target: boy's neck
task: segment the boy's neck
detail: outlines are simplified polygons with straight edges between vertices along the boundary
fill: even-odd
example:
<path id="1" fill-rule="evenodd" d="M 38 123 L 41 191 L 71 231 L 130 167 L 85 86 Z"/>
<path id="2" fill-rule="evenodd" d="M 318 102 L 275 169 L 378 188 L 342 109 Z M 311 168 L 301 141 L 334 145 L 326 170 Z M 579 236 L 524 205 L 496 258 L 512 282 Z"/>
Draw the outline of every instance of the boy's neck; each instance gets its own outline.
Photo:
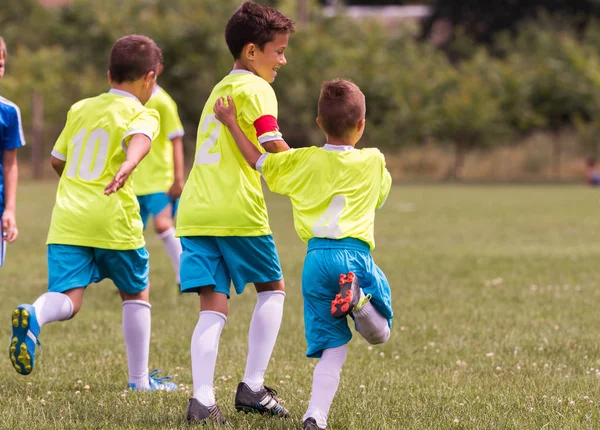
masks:
<path id="1" fill-rule="evenodd" d="M 138 99 L 140 98 L 138 94 L 136 94 L 136 90 L 135 86 L 126 82 L 124 83 L 112 83 L 111 86 L 112 89 L 123 91 L 133 95 L 134 96 Z"/>
<path id="2" fill-rule="evenodd" d="M 252 73 L 254 73 L 246 64 L 245 65 L 241 59 L 236 59 L 234 63 L 233 70 L 241 70 L 248 71 Z"/>
<path id="3" fill-rule="evenodd" d="M 357 142 L 354 142 L 351 140 L 340 138 L 332 138 L 328 137 L 326 141 L 327 144 L 337 146 L 350 146 L 355 147 L 355 146 Z"/>

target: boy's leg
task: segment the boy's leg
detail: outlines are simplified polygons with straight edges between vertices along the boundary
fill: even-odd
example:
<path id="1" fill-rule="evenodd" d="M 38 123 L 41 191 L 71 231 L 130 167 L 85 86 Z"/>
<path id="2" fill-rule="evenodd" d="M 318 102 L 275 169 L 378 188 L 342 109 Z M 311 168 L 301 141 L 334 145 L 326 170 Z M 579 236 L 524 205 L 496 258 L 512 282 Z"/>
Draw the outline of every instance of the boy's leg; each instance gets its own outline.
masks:
<path id="1" fill-rule="evenodd" d="M 198 293 L 200 297 L 200 311 L 199 318 L 191 339 L 191 353 L 194 396 L 189 401 L 186 417 L 188 423 L 201 422 L 211 420 L 222 424 L 226 421 L 216 404 L 214 392 L 214 374 L 220 336 L 227 319 L 229 290 L 231 281 L 227 267 L 223 260 L 215 238 L 211 237 L 183 237 L 181 241 L 183 251 L 181 257 L 181 293 Z"/>
<path id="2" fill-rule="evenodd" d="M 101 278 L 107 277 L 113 281 L 119 290 L 122 301 L 122 325 L 128 365 L 128 388 L 132 390 L 156 390 L 173 391 L 178 388 L 175 384 L 155 378 L 153 374 L 148 375 L 148 368 L 151 328 L 151 306 L 149 302 L 149 284 L 148 275 L 149 271 L 148 258 L 148 251 L 143 247 L 136 250 L 125 250 L 93 249 Z"/>
<path id="3" fill-rule="evenodd" d="M 249 328 L 248 347 L 248 352 L 245 373 L 242 380 L 252 391 L 259 392 L 264 386 L 264 376 L 277 339 L 282 320 L 284 302 L 285 298 L 284 283 L 283 279 L 274 282 L 255 284 L 257 295 L 257 301 Z"/>
<path id="4" fill-rule="evenodd" d="M 357 330 L 368 343 L 373 344 L 380 344 L 386 342 L 390 335 L 390 330 L 387 319 L 376 309 L 370 301 L 370 297 L 364 295 L 364 293 L 361 288 L 361 298 L 358 305 L 352 312 L 355 320 Z"/>
<path id="5" fill-rule="evenodd" d="M 280 403 L 275 391 L 264 386 L 264 375 L 270 359 L 278 334 L 281 323 L 285 296 L 285 288 L 276 248 L 272 235 L 252 237 L 235 237 L 219 238 L 218 243 L 224 259 L 231 271 L 231 278 L 238 294 L 242 293 L 247 283 L 254 283 L 257 293 L 257 301 L 249 330 L 248 353 L 244 378 L 238 385 L 235 400 L 236 409 L 240 411 L 261 413 L 286 417 L 290 414 Z"/>
<path id="6" fill-rule="evenodd" d="M 227 319 L 228 309 L 227 295 L 220 292 L 216 292 L 213 287 L 207 287 L 200 288 L 200 312 L 198 322 L 192 336 L 191 346 L 192 370 L 194 393 L 193 397 L 206 407 L 210 407 L 216 404 L 214 392 L 214 373 L 218 351 L 220 336 Z"/>
<path id="7" fill-rule="evenodd" d="M 35 352 L 41 327 L 48 323 L 71 319 L 79 310 L 83 301 L 84 287 L 100 279 L 98 273 L 91 248 L 67 245 L 58 245 L 52 244 L 47 246 L 47 256 L 49 277 L 48 284 L 48 292 L 39 297 L 32 305 L 23 304 L 14 309 L 12 315 L 12 333 L 9 351 L 9 355 L 13 366 L 18 373 L 27 375 L 33 370 L 35 358 Z"/>
<path id="8" fill-rule="evenodd" d="M 309 428 L 310 418 L 314 419 L 316 426 L 311 428 L 318 429 L 325 429 L 330 408 L 334 397 L 339 385 L 342 367 L 346 359 L 348 351 L 347 345 L 343 345 L 338 347 L 324 350 L 321 357 L 314 370 L 311 396 L 308 408 L 303 418 L 303 424 L 304 428 Z"/>
<path id="9" fill-rule="evenodd" d="M 179 273 L 180 269 L 180 260 L 182 251 L 182 247 L 179 238 L 175 237 L 175 229 L 173 225 L 172 204 L 170 203 L 154 217 L 154 225 L 156 234 L 161 240 L 170 259 L 176 274 L 176 283 L 180 285 L 180 277 Z"/>

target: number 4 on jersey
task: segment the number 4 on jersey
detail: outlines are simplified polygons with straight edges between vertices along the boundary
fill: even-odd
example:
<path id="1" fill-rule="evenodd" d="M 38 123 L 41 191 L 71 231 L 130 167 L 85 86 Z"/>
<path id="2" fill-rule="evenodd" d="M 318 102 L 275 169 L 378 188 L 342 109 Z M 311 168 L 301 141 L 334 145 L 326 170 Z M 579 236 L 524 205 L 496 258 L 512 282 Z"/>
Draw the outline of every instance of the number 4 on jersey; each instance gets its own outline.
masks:
<path id="1" fill-rule="evenodd" d="M 334 195 L 326 211 L 319 219 L 313 227 L 313 237 L 323 237 L 333 239 L 337 239 L 341 237 L 342 233 L 341 227 L 338 224 L 342 213 L 345 207 L 345 202 L 346 198 L 345 195 Z"/>

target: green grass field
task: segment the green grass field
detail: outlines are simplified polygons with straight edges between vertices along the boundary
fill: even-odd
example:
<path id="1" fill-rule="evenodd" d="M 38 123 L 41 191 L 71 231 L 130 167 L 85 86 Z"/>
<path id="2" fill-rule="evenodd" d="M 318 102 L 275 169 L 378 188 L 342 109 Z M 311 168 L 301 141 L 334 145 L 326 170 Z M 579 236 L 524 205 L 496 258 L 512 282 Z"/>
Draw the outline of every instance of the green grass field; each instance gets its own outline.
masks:
<path id="1" fill-rule="evenodd" d="M 600 428 L 600 288 L 600 195 L 597 190 L 571 186 L 395 186 L 384 209 L 377 216 L 377 248 L 373 256 L 392 284 L 395 316 L 391 338 L 386 344 L 372 347 L 355 335 L 329 419 L 330 429 L 565 429 Z M 26 378 L 13 371 L 6 353 L 0 364 L 0 428 L 23 429 L 62 428 L 186 428 L 185 411 L 192 387 L 189 346 L 199 309 L 197 296 L 177 294 L 170 265 L 159 241 L 151 233 L 148 238 L 151 261 L 152 338 L 150 366 L 176 375 L 175 382 L 182 384 L 180 392 L 125 394 L 127 371 L 121 328 L 121 304 L 110 281 L 88 288 L 82 310 L 74 320 L 46 325 L 41 334 L 43 353 L 36 355 L 36 369 Z M 305 248 L 293 231 L 290 204 L 285 198 L 269 195 L 270 216 L 287 283 L 287 298 L 283 324 L 267 376 L 267 384 L 276 387 L 293 417 L 285 420 L 238 414 L 233 407 L 234 391 L 244 372 L 248 326 L 256 299 L 251 289 L 231 300 L 229 319 L 221 337 L 215 384 L 217 399 L 233 429 L 298 429 L 309 398 L 314 361 L 305 358 L 300 278 Z M 20 187 L 18 214 L 21 238 L 9 248 L 6 267 L 0 269 L 0 304 L 1 336 L 9 341 L 11 309 L 22 302 L 31 302 L 46 289 L 45 241 L 56 184 L 24 184 Z"/>

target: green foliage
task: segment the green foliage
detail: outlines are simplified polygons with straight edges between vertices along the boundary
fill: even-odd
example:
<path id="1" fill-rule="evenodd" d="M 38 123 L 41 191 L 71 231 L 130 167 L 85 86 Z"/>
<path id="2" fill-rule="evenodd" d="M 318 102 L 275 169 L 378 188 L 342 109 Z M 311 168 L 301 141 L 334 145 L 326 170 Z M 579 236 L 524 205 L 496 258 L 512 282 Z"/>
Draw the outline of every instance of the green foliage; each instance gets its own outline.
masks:
<path id="1" fill-rule="evenodd" d="M 577 20 L 557 20 L 548 15 L 519 25 L 517 33 L 499 33 L 490 49 L 482 47 L 467 33 L 456 40 L 456 49 L 465 60 L 452 62 L 443 53 L 427 43 L 416 41 L 409 31 L 390 31 L 375 20 L 356 21 L 344 16 L 323 17 L 317 4 L 312 0 L 309 23 L 299 23 L 286 54 L 288 65 L 281 70 L 274 87 L 279 99 L 279 123 L 286 139 L 294 146 L 322 144 L 324 137 L 315 123 L 320 86 L 323 81 L 339 77 L 351 79 L 361 87 L 367 99 L 367 126 L 362 144 L 392 148 L 434 141 L 461 145 L 464 151 L 477 147 L 485 148 L 505 140 L 507 135 L 528 133 L 541 128 L 557 129 L 574 125 L 583 132 L 599 122 L 600 102 L 600 25 L 591 20 L 585 31 L 574 30 Z M 204 103 L 213 87 L 230 69 L 233 61 L 224 41 L 224 24 L 240 2 L 236 0 L 213 2 L 206 0 L 105 0 L 101 2 L 78 0 L 60 8 L 42 8 L 35 0 L 22 0 L 0 10 L 0 27 L 9 47 L 7 74 L 0 86 L 0 92 L 22 106 L 26 129 L 30 127 L 32 94 L 36 92 L 44 97 L 48 146 L 58 134 L 68 109 L 78 99 L 94 95 L 107 89 L 106 72 L 109 50 L 116 39 L 130 33 L 144 33 L 155 39 L 163 49 L 166 69 L 158 81 L 177 100 L 186 131 L 187 152 L 192 153 L 195 142 L 194 135 Z M 283 0 L 276 3 L 294 18 L 298 5 L 292 0 Z"/>

